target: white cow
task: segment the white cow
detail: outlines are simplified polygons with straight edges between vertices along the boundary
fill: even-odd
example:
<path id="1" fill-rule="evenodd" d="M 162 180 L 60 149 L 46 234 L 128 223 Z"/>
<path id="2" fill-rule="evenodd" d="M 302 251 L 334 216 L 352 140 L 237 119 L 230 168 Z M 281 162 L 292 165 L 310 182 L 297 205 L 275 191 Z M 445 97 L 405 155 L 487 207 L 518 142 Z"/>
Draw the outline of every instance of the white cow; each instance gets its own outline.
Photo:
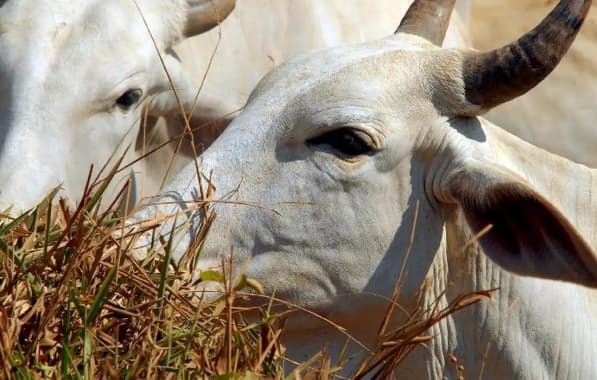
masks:
<path id="1" fill-rule="evenodd" d="M 186 37 L 201 33 L 214 26 L 234 8 L 234 0 L 76 0 L 7 0 L 0 3 L 0 211 L 12 205 L 14 213 L 33 206 L 54 187 L 62 184 L 66 193 L 75 198 L 80 196 L 91 164 L 96 164 L 96 173 L 113 153 L 117 159 L 124 150 L 136 136 L 143 103 L 152 98 L 154 103 L 149 112 L 161 114 L 178 108 L 158 54 L 162 54 L 174 85 L 179 89 L 182 102 L 189 105 L 194 97 L 190 82 L 183 76 L 181 63 L 168 51 L 172 46 Z M 152 32 L 154 41 L 149 37 L 148 28 Z M 209 108 L 212 104 L 202 104 L 202 108 Z"/>
<path id="2" fill-rule="evenodd" d="M 381 38 L 394 30 L 396 20 L 402 18 L 412 0 L 378 0 L 371 2 L 359 0 L 252 0 L 238 3 L 235 10 L 221 27 L 181 43 L 174 48 L 186 72 L 202 90 L 199 99 L 201 104 L 218 104 L 213 109 L 220 113 L 194 112 L 193 126 L 197 126 L 196 151 L 204 149 L 229 121 L 228 117 L 243 107 L 249 95 L 261 78 L 277 65 L 297 55 L 323 48 Z M 175 173 L 193 158 L 193 152 L 187 139 L 180 150 L 184 154 L 177 157 L 173 168 L 169 168 L 177 143 L 170 144 L 170 149 L 163 149 L 148 157 L 144 167 L 153 174 L 145 186 L 144 194 L 153 195 L 168 172 Z M 445 45 L 462 47 L 468 45 L 466 20 L 471 0 L 457 0 L 458 9 L 447 31 Z M 172 137 L 181 135 L 183 125 L 175 114 L 165 128 L 159 123 L 147 133 L 153 141 L 145 150 L 150 151 Z M 214 131 L 205 131 L 208 125 L 215 127 Z M 222 116 L 222 123 L 213 123 Z M 368 14 L 368 18 L 363 20 L 362 14 Z"/>
<path id="3" fill-rule="evenodd" d="M 470 291 L 498 288 L 494 302 L 486 302 L 447 318 L 431 330 L 432 343 L 415 351 L 397 376 L 403 378 L 456 378 L 449 356 L 456 355 L 467 379 L 591 379 L 597 376 L 597 172 L 532 146 L 478 116 L 528 91 L 548 75 L 566 52 L 587 13 L 591 0 L 563 0 L 538 27 L 510 45 L 484 54 L 469 50 L 439 48 L 453 1 L 418 0 L 393 36 L 362 44 L 335 48 L 297 58 L 273 70 L 254 90 L 244 110 L 197 160 L 202 172 L 213 179 L 216 218 L 203 244 L 197 270 L 216 268 L 223 260 L 233 262 L 235 274 L 244 271 L 279 297 L 318 312 L 346 328 L 349 333 L 372 348 L 378 327 L 402 267 L 404 272 L 399 302 L 407 307 L 417 302 L 419 291 L 427 307 L 439 298 L 441 306 Z M 174 251 L 179 258 L 192 242 L 202 215 L 192 206 L 199 193 L 194 164 L 179 172 L 158 203 L 141 210 L 133 221 L 176 213 L 181 224 Z M 328 324 L 294 313 L 285 338 L 290 358 L 302 360 L 327 345 L 336 356 L 342 350 L 346 337 Z M 363 356 L 359 346 L 351 345 L 348 351 Z M 491 227 L 476 243 L 475 236 L 487 226 Z M 148 241 L 142 237 L 138 247 L 143 248 Z M 167 222 L 162 232 L 172 231 Z"/>
<path id="4" fill-rule="evenodd" d="M 180 111 L 153 44 L 133 0 L 7 0 L 0 7 L 0 180 L 0 211 L 13 204 L 13 212 L 32 207 L 52 188 L 61 184 L 68 196 L 75 199 L 80 196 L 90 165 L 94 162 L 97 172 L 111 154 L 116 157 L 132 143 L 135 149 L 124 161 L 129 161 L 153 149 L 152 141 L 160 138 L 153 129 L 138 131 L 144 103 L 150 105 L 150 117 L 180 115 Z M 241 2 L 230 20 L 204 37 L 185 41 L 176 48 L 181 64 L 171 48 L 183 38 L 203 32 L 228 14 L 234 5 L 232 0 L 137 0 L 188 112 L 192 107 L 198 87 L 203 88 L 193 113 L 192 126 L 199 127 L 197 142 L 207 144 L 226 122 L 218 123 L 213 131 L 201 127 L 204 122 L 217 120 L 240 108 L 258 80 L 276 64 L 298 53 L 317 48 L 377 38 L 392 31 L 394 20 L 403 15 L 411 0 L 380 0 L 373 4 L 359 0 L 254 0 Z M 168 168 L 172 152 L 164 149 L 134 168 L 147 174 L 137 185 L 140 195 L 152 195 Z M 464 45 L 463 32 L 456 22 L 449 34 L 450 44 Z M 178 136 L 184 123 L 171 124 L 171 137 Z M 208 64 L 221 35 L 221 42 L 210 68 Z M 360 22 L 364 13 L 371 17 L 371 22 Z M 460 2 L 463 9 L 468 9 L 468 0 Z M 208 70 L 208 75 L 203 86 L 201 81 Z M 183 33 L 185 19 L 189 23 Z"/>

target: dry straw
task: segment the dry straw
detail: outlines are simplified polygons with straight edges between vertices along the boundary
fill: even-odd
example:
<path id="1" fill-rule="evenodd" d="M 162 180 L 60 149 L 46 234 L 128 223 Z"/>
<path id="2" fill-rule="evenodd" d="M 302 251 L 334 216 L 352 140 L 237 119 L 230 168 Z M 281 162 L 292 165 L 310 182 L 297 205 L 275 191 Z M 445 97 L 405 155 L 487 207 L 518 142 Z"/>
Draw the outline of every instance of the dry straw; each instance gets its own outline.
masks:
<path id="1" fill-rule="evenodd" d="M 0 379 L 248 379 L 269 378 L 323 379 L 336 378 L 344 361 L 334 362 L 323 351 L 303 363 L 296 363 L 292 372 L 284 373 L 285 363 L 293 363 L 284 356 L 284 348 L 280 340 L 289 313 L 315 313 L 261 293 L 261 286 L 255 281 L 245 277 L 233 282 L 229 273 L 206 272 L 195 277 L 193 269 L 200 255 L 202 244 L 215 217 L 210 207 L 213 202 L 210 180 L 197 173 L 201 198 L 189 206 L 204 216 L 192 246 L 179 262 L 173 262 L 170 255 L 172 242 L 154 233 L 154 248 L 143 261 L 133 260 L 131 247 L 136 235 L 156 229 L 164 220 L 152 220 L 133 227 L 124 225 L 121 210 L 129 210 L 129 183 L 124 184 L 114 199 L 106 199 L 106 190 L 116 175 L 143 158 L 171 143 L 172 139 L 146 153 L 131 163 L 123 164 L 123 155 L 111 169 L 105 166 L 94 176 L 91 168 L 85 189 L 75 208 L 63 199 L 56 199 L 58 191 L 54 191 L 37 207 L 17 218 L 0 214 Z M 490 297 L 490 292 L 480 292 L 458 298 L 441 310 L 438 302 L 430 309 L 414 309 L 403 327 L 387 332 L 387 324 L 397 306 L 399 280 L 396 293 L 389 302 L 388 315 L 380 329 L 379 344 L 351 377 L 387 378 L 414 349 L 432 339 L 426 334 L 430 327 L 457 311 Z M 224 291 L 218 300 L 206 302 L 196 292 L 200 281 L 217 282 Z M 186 135 L 194 149 L 193 130 L 181 102 L 178 98 L 185 127 L 183 135 L 174 137 L 177 151 Z M 262 301 L 250 307 L 244 306 L 249 298 Z M 320 317 L 352 339 L 339 325 Z M 254 207 L 238 201 L 239 206 Z"/>
<path id="2" fill-rule="evenodd" d="M 171 242 L 155 234 L 155 249 L 142 262 L 132 259 L 131 246 L 135 235 L 155 228 L 162 220 L 150 221 L 134 229 L 125 228 L 119 211 L 130 189 L 126 183 L 115 198 L 101 206 L 107 186 L 118 171 L 121 159 L 102 180 L 88 182 L 79 203 L 73 209 L 63 200 L 56 201 L 55 190 L 38 207 L 16 218 L 5 216 L 0 220 L 0 376 L 7 379 L 68 378 L 140 378 L 153 379 L 206 378 L 233 379 L 269 378 L 332 378 L 343 363 L 333 363 L 323 352 L 304 363 L 297 363 L 295 372 L 284 374 L 284 348 L 280 342 L 287 313 L 313 313 L 270 296 L 260 295 L 259 283 L 244 277 L 232 284 L 231 275 L 208 272 L 194 277 L 192 269 L 200 253 L 201 242 L 215 217 L 209 207 L 209 198 L 198 202 L 198 210 L 206 215 L 194 244 L 180 262 L 174 264 L 169 255 Z M 432 338 L 425 334 L 433 324 L 461 309 L 490 296 L 488 291 L 461 297 L 442 310 L 436 305 L 430 310 L 414 310 L 405 326 L 380 335 L 380 344 L 354 375 L 358 378 L 371 375 L 384 379 L 414 349 Z M 201 281 L 219 282 L 225 295 L 213 302 L 203 302 L 197 294 L 197 284 Z M 262 306 L 246 307 L 248 296 L 263 300 Z"/>

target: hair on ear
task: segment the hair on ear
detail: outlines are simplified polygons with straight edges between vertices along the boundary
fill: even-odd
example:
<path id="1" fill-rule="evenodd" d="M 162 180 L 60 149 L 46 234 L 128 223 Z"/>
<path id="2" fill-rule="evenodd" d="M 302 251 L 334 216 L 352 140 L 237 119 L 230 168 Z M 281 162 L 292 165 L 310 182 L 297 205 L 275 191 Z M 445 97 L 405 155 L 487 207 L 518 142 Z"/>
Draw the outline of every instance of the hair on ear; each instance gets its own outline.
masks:
<path id="1" fill-rule="evenodd" d="M 533 189 L 522 179 L 513 174 L 484 164 L 484 167 L 468 167 L 453 175 L 449 181 L 449 192 L 460 205 L 473 232 L 478 232 L 491 224 L 491 229 L 478 240 L 484 251 L 492 260 L 505 269 L 518 274 L 550 279 L 567 281 L 597 288 L 597 255 L 566 217 L 550 202 Z"/>

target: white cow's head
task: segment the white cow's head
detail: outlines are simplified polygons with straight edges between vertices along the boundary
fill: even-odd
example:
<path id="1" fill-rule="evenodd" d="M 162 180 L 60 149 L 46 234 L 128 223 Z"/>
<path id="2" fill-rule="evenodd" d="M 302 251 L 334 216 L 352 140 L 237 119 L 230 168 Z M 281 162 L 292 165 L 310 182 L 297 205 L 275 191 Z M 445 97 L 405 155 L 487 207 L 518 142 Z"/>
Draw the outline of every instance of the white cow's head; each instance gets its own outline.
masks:
<path id="1" fill-rule="evenodd" d="M 175 87 L 181 92 L 183 103 L 194 95 L 182 74 L 180 65 L 168 48 L 182 39 L 208 30 L 229 14 L 234 5 L 234 0 L 76 0 L 8 0 L 0 3 L 0 210 L 12 205 L 19 210 L 32 206 L 52 188 L 62 185 L 70 196 L 77 196 L 81 191 L 91 164 L 102 166 L 119 145 L 126 147 L 135 137 L 144 104 L 149 99 L 154 99 L 152 113 L 170 112 L 177 107 L 169 81 L 161 64 L 158 52 L 163 56 Z"/>
<path id="2" fill-rule="evenodd" d="M 395 35 L 376 42 L 331 49 L 292 60 L 271 72 L 255 89 L 244 110 L 198 160 L 205 177 L 213 177 L 216 197 L 227 201 L 214 205 L 217 215 L 198 260 L 201 269 L 216 266 L 232 252 L 236 269 L 258 279 L 267 289 L 288 300 L 324 312 L 340 314 L 355 307 L 354 298 L 360 299 L 359 307 L 379 300 L 370 293 L 390 295 L 407 253 L 411 254 L 403 294 L 414 294 L 423 281 L 439 249 L 460 249 L 467 241 L 445 241 L 446 229 L 464 225 L 474 234 L 491 223 L 495 227 L 480 239 L 487 254 L 504 268 L 518 273 L 597 286 L 597 259 L 593 251 L 557 208 L 519 175 L 491 161 L 496 155 L 477 115 L 531 89 L 554 68 L 572 42 L 588 10 L 588 2 L 563 0 L 541 25 L 511 45 L 486 53 L 440 47 L 453 1 L 418 1 L 414 3 Z M 191 201 L 199 196 L 194 165 L 189 165 L 171 184 L 162 201 Z M 165 205 L 149 207 L 137 216 L 142 219 L 187 208 L 189 203 L 178 206 Z M 178 242 L 177 255 L 184 251 L 196 230 L 192 228 Z M 415 215 L 417 227 L 414 240 L 409 248 Z M 452 238 L 464 233 L 450 231 Z M 179 213 L 177 221 L 184 219 L 185 213 Z"/>

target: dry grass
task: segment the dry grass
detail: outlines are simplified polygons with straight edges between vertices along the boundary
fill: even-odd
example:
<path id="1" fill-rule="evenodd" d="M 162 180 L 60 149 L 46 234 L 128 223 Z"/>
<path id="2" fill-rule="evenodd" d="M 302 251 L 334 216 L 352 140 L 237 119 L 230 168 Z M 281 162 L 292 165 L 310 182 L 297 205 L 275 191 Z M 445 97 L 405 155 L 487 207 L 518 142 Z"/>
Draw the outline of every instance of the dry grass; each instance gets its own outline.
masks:
<path id="1" fill-rule="evenodd" d="M 215 302 L 207 303 L 194 299 L 193 282 L 189 275 L 170 263 L 167 254 L 153 255 L 142 262 L 135 261 L 128 254 L 130 249 L 128 236 L 114 237 L 123 224 L 115 207 L 126 192 L 126 186 L 108 211 L 101 211 L 100 200 L 105 186 L 100 183 L 88 186 L 81 201 L 75 209 L 69 209 L 64 201 L 52 203 L 55 193 L 35 209 L 15 219 L 5 216 L 0 225 L 0 363 L 3 378 L 29 379 L 35 378 L 203 378 L 233 374 L 237 376 L 274 376 L 282 370 L 276 360 L 279 355 L 278 333 L 279 317 L 269 314 L 267 309 L 260 309 L 261 321 L 250 324 L 245 322 L 237 309 L 233 308 L 234 292 L 246 284 L 229 285 L 229 296 Z"/>
<path id="2" fill-rule="evenodd" d="M 283 378 L 283 347 L 280 342 L 285 320 L 285 313 L 272 313 L 273 297 L 263 307 L 251 309 L 251 314 L 259 316 L 248 321 L 245 317 L 247 309 L 235 305 L 244 288 L 251 287 L 258 292 L 259 284 L 245 277 L 233 285 L 225 276 L 205 272 L 200 280 L 218 281 L 226 290 L 226 296 L 211 302 L 202 302 L 195 293 L 197 282 L 190 274 L 189 268 L 197 258 L 189 256 L 177 263 L 171 262 L 168 241 L 161 241 L 162 250 L 140 262 L 130 256 L 130 235 L 125 234 L 118 207 L 128 190 L 127 185 L 107 207 L 100 207 L 105 187 L 116 171 L 112 170 L 106 181 L 89 182 L 76 208 L 69 208 L 63 200 L 56 202 L 56 191 L 35 209 L 16 218 L 4 216 L 0 221 L 0 377 L 8 379 L 69 378 L 141 378 L 152 379 L 205 378 L 228 379 Z M 414 348 L 432 338 L 425 335 L 430 326 L 454 312 L 487 297 L 489 293 L 479 293 L 461 298 L 446 308 L 415 312 L 407 325 L 384 336 L 377 352 L 362 365 L 355 377 L 368 375 L 387 376 Z M 322 353 L 298 367 L 289 377 L 311 379 L 332 377 L 339 367 Z M 209 228 L 208 222 L 197 232 L 201 238 Z"/>

